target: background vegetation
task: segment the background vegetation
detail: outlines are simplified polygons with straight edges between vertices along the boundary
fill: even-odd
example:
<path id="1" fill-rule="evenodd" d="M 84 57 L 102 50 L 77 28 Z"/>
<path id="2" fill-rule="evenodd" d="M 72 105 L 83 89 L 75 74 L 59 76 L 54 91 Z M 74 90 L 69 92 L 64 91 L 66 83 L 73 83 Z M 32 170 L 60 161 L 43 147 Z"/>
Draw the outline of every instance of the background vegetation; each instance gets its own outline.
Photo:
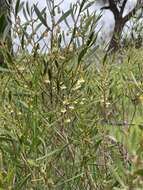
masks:
<path id="1" fill-rule="evenodd" d="M 143 120 L 142 122 L 143 102 L 143 49 L 141 45 L 137 50 L 134 43 L 116 51 L 107 53 L 106 51 L 97 47 L 96 41 L 98 33 L 95 33 L 95 29 L 100 18 L 96 13 L 91 14 L 88 9 L 93 4 L 86 1 L 72 5 L 67 12 L 62 12 L 60 5 L 56 5 L 54 1 L 49 0 L 47 3 L 47 9 L 39 10 L 37 4 L 30 8 L 28 3 L 24 4 L 17 0 L 14 10 L 11 11 L 15 18 L 15 22 L 12 26 L 12 32 L 13 36 L 19 39 L 20 43 L 13 56 L 3 38 L 1 38 L 1 51 L 5 61 L 6 67 L 0 66 L 0 177 L 0 190 L 7 190 L 71 190 L 143 190 Z M 27 22 L 22 23 L 18 14 L 21 9 Z M 67 21 L 68 16 L 71 16 L 74 23 L 74 28 L 70 27 Z M 43 24 L 45 29 L 39 37 L 37 32 Z M 68 27 L 66 32 L 60 25 L 64 23 Z M 45 44 L 43 50 L 39 43 L 42 39 Z M 48 20 L 46 15 L 47 11 L 49 15 Z M 31 54 L 27 49 L 32 49 Z M 55 15 L 59 14 L 59 20 Z"/>

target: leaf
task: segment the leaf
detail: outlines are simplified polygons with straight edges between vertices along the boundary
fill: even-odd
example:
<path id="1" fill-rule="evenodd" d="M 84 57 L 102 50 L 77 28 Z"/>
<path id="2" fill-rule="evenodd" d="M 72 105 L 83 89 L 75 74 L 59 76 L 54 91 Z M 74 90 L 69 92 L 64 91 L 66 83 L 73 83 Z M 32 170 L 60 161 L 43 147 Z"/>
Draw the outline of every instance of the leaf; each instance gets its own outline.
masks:
<path id="1" fill-rule="evenodd" d="M 97 151 L 99 147 L 100 143 L 101 145 L 102 139 L 101 139 L 97 141 L 95 145 L 95 151 Z"/>
<path id="2" fill-rule="evenodd" d="M 86 20 L 85 25 L 83 30 L 84 34 L 89 30 L 89 27 L 91 23 L 93 20 L 93 16 L 90 17 Z"/>
<path id="3" fill-rule="evenodd" d="M 26 3 L 26 9 L 29 16 L 30 16 L 30 13 L 28 1 Z"/>
<path id="4" fill-rule="evenodd" d="M 19 102 L 23 108 L 24 106 L 25 109 L 29 109 L 28 103 L 27 105 L 24 101 L 19 101 Z"/>
<path id="5" fill-rule="evenodd" d="M 36 26 L 35 31 L 36 33 L 38 30 L 42 25 L 42 23 L 40 23 Z"/>
<path id="6" fill-rule="evenodd" d="M 60 34 L 58 37 L 58 46 L 60 49 L 62 40 L 62 35 Z"/>
<path id="7" fill-rule="evenodd" d="M 23 30 L 23 33 L 21 39 L 20 43 L 21 41 L 21 46 L 23 50 L 24 50 L 25 37 L 24 39 L 27 27 L 26 25 L 22 30 Z"/>
<path id="8" fill-rule="evenodd" d="M 0 72 L 10 73 L 15 72 L 6 68 L 0 67 Z"/>
<path id="9" fill-rule="evenodd" d="M 42 12 L 38 9 L 36 5 L 34 5 L 34 9 L 37 16 L 44 26 L 49 30 L 50 30 L 50 28 L 47 24 L 47 23 L 46 19 L 42 16 Z"/>
<path id="10" fill-rule="evenodd" d="M 63 147 L 59 149 L 56 149 L 45 155 L 36 159 L 36 161 L 40 161 L 48 158 L 49 157 L 50 157 L 60 152 L 63 148 Z"/>
<path id="11" fill-rule="evenodd" d="M 81 12 L 86 1 L 87 0 L 83 0 L 80 6 L 79 13 L 80 15 L 80 11 Z"/>
<path id="12" fill-rule="evenodd" d="M 15 190 L 20 190 L 21 188 L 27 186 L 25 185 L 28 180 L 31 176 L 31 174 L 29 174 L 24 178 L 16 185 Z"/>
<path id="13" fill-rule="evenodd" d="M 90 42 L 90 47 L 93 47 L 91 46 L 95 45 L 95 43 L 97 39 L 98 35 L 96 35 L 93 39 L 91 43 Z M 97 45 L 96 48 L 98 47 Z"/>
<path id="14" fill-rule="evenodd" d="M 133 73 L 132 71 L 131 74 L 133 80 L 135 84 L 142 93 L 143 91 L 141 87 L 140 89 L 140 86 Z"/>
<path id="15" fill-rule="evenodd" d="M 140 102 L 143 103 L 143 95 L 141 95 L 138 97 Z"/>
<path id="16" fill-rule="evenodd" d="M 24 18 L 28 21 L 27 13 L 26 12 L 25 8 L 23 8 L 23 12 Z"/>
<path id="17" fill-rule="evenodd" d="M 143 176 L 143 169 L 138 169 L 140 170 L 137 170 L 134 172 L 136 175 Z"/>
<path id="18" fill-rule="evenodd" d="M 69 30 L 71 28 L 69 23 L 68 22 L 66 18 L 65 19 L 64 21 L 65 23 Z"/>
<path id="19" fill-rule="evenodd" d="M 92 41 L 92 40 L 94 36 L 94 31 L 92 32 L 91 33 L 88 39 L 86 44 L 87 44 L 88 47 Z"/>
<path id="20" fill-rule="evenodd" d="M 79 64 L 81 60 L 87 52 L 88 48 L 91 46 L 91 42 L 92 42 L 94 36 L 94 32 L 92 32 L 89 37 L 86 43 L 86 47 L 82 49 L 78 57 L 78 62 Z M 92 45 L 93 45 L 93 44 L 92 43 Z"/>
<path id="21" fill-rule="evenodd" d="M 19 1 L 18 3 L 18 0 L 17 1 L 17 3 L 15 7 L 15 17 L 17 17 L 17 15 L 24 7 L 24 2 L 21 2 L 20 4 L 20 0 Z"/>
<path id="22" fill-rule="evenodd" d="M 57 187 L 70 182 L 75 180 L 83 176 L 84 174 L 84 172 L 83 172 L 79 174 L 78 173 L 75 177 L 74 175 L 73 177 L 68 179 L 64 181 L 59 183 L 58 185 L 57 183 Z"/>
<path id="23" fill-rule="evenodd" d="M 109 168 L 114 177 L 120 185 L 121 187 L 125 187 L 124 182 L 118 173 L 113 167 L 114 166 L 110 165 L 110 168 Z"/>
<path id="24" fill-rule="evenodd" d="M 94 2 L 90 2 L 84 7 L 83 11 L 87 10 L 88 8 L 92 6 L 95 2 L 93 1 Z"/>
<path id="25" fill-rule="evenodd" d="M 7 51 L 6 53 L 7 59 L 8 62 L 12 64 L 13 63 L 13 59 L 11 54 Z"/>
<path id="26" fill-rule="evenodd" d="M 139 124 L 138 126 L 141 131 L 143 131 L 143 124 Z"/>
<path id="27" fill-rule="evenodd" d="M 15 12 L 15 17 L 16 17 L 19 11 L 20 0 L 18 0 L 16 1 Z"/>
<path id="28" fill-rule="evenodd" d="M 69 10 L 63 14 L 57 22 L 56 25 L 60 24 L 60 23 L 66 19 L 71 13 L 72 12 L 71 9 Z"/>
<path id="29" fill-rule="evenodd" d="M 2 34 L 6 26 L 6 19 L 4 14 L 3 13 L 0 17 L 0 33 Z"/>
<path id="30" fill-rule="evenodd" d="M 35 160 L 29 159 L 27 161 L 30 166 L 33 167 L 38 167 L 38 164 L 36 164 Z"/>
<path id="31" fill-rule="evenodd" d="M 7 175 L 5 179 L 5 181 L 9 184 L 11 184 L 14 178 L 15 174 L 15 168 L 9 168 L 8 171 Z"/>
<path id="32" fill-rule="evenodd" d="M 86 46 L 84 49 L 83 48 L 79 54 L 78 59 L 78 64 L 79 64 L 86 53 L 88 48 Z"/>

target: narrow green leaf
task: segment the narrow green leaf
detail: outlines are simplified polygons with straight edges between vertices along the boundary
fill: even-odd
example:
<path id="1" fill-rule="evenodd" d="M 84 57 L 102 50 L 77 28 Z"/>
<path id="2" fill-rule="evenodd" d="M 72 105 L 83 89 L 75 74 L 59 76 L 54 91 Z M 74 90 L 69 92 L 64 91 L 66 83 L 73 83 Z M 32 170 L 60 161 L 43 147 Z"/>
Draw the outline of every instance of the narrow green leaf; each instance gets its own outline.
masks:
<path id="1" fill-rule="evenodd" d="M 102 139 L 101 139 L 97 141 L 95 145 L 95 150 L 97 151 L 99 147 L 100 143 L 101 145 Z"/>
<path id="2" fill-rule="evenodd" d="M 83 0 L 81 3 L 79 11 L 79 15 L 80 14 L 83 8 L 85 3 L 87 0 Z"/>
<path id="3" fill-rule="evenodd" d="M 134 172 L 136 175 L 143 176 L 143 169 L 140 169 Z"/>
<path id="4" fill-rule="evenodd" d="M 16 18 L 19 11 L 20 1 L 21 0 L 18 0 L 16 1 L 15 12 L 15 16 Z"/>
<path id="5" fill-rule="evenodd" d="M 84 7 L 83 11 L 87 10 L 88 8 L 92 6 L 95 2 L 93 1 L 94 2 L 90 2 Z"/>
<path id="6" fill-rule="evenodd" d="M 57 22 L 56 25 L 60 24 L 60 23 L 66 19 L 71 13 L 72 12 L 71 9 L 69 10 L 63 14 Z"/>
<path id="7" fill-rule="evenodd" d="M 6 26 L 6 19 L 4 14 L 3 13 L 0 17 L 0 33 L 2 34 Z"/>
<path id="8" fill-rule="evenodd" d="M 86 46 L 84 49 L 83 48 L 79 54 L 78 59 L 78 64 L 79 64 L 86 53 L 88 48 Z"/>
<path id="9" fill-rule="evenodd" d="M 0 72 L 7 73 L 12 73 L 15 72 L 6 68 L 0 67 Z"/>
<path id="10" fill-rule="evenodd" d="M 76 180 L 78 178 L 82 177 L 84 174 L 84 172 L 81 173 L 77 175 L 72 177 L 72 178 L 65 180 L 65 181 L 58 184 L 57 187 L 70 182 Z"/>
<path id="11" fill-rule="evenodd" d="M 36 161 L 40 161 L 48 158 L 49 157 L 50 157 L 56 154 L 57 153 L 58 153 L 63 149 L 61 148 L 59 149 L 57 149 L 43 156 L 36 159 Z"/>
<path id="12" fill-rule="evenodd" d="M 49 30 L 50 30 L 50 28 L 47 23 L 46 19 L 43 17 L 42 12 L 38 9 L 36 5 L 34 5 L 34 9 L 37 16 L 44 26 Z"/>
<path id="13" fill-rule="evenodd" d="M 143 130 L 143 124 L 142 123 L 138 125 L 139 128 L 142 132 Z"/>
<path id="14" fill-rule="evenodd" d="M 28 1 L 26 3 L 26 9 L 29 16 L 30 16 L 30 13 Z"/>
<path id="15" fill-rule="evenodd" d="M 29 174 L 19 182 L 15 188 L 15 190 L 19 190 L 23 187 L 25 187 L 25 185 L 28 180 L 31 176 L 31 174 Z"/>
<path id="16" fill-rule="evenodd" d="M 92 41 L 92 40 L 94 36 L 94 32 L 94 31 L 90 33 L 92 34 L 90 34 L 86 44 L 87 44 L 88 47 Z"/>
<path id="17" fill-rule="evenodd" d="M 24 7 L 23 9 L 23 13 L 24 17 L 28 22 L 28 18 L 27 13 Z"/>

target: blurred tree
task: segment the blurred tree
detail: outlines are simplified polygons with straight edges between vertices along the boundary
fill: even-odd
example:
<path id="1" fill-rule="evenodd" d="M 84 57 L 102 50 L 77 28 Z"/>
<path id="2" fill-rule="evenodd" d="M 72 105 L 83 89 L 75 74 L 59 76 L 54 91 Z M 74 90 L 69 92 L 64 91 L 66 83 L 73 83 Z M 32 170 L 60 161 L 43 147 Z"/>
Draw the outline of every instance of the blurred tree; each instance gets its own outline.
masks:
<path id="1" fill-rule="evenodd" d="M 1 49 L 2 45 L 2 44 L 6 44 L 10 52 L 12 52 L 12 47 L 11 30 L 11 21 L 10 17 L 11 7 L 12 1 L 10 0 L 0 0 L 0 47 L 1 45 L 0 50 L 0 65 L 3 65 L 4 64 L 4 60 Z"/>
<path id="2" fill-rule="evenodd" d="M 124 16 L 123 16 L 126 6 L 128 2 L 128 0 L 100 0 L 100 4 L 102 4 L 102 10 L 108 9 L 109 10 L 113 13 L 115 21 L 115 25 L 113 34 L 111 40 L 109 44 L 108 51 L 114 50 L 115 52 L 119 47 L 120 45 L 119 40 L 120 42 L 122 32 L 125 25 L 131 18 L 132 16 L 136 15 L 136 13 L 140 10 L 141 10 L 139 16 L 138 14 L 138 18 L 139 20 L 141 16 L 142 17 L 143 13 L 142 15 L 143 4 L 143 0 L 136 0 L 136 4 L 135 7 Z"/>

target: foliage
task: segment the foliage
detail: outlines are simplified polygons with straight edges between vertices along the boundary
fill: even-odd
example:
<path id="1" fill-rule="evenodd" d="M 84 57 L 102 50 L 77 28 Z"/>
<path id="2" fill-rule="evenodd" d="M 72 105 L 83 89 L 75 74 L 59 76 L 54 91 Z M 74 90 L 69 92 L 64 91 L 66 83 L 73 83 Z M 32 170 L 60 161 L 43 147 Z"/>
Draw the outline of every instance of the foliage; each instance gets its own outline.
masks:
<path id="1" fill-rule="evenodd" d="M 47 6 L 50 13 L 51 20 L 47 22 L 46 9 L 40 11 L 37 4 L 30 8 L 28 4 L 24 5 L 17 1 L 15 11 L 15 16 L 16 22 L 14 28 L 14 35 L 18 36 L 20 40 L 20 45 L 16 52 L 16 56 L 12 57 L 6 47 L 2 45 L 2 51 L 9 68 L 0 68 L 0 89 L 0 159 L 0 189 L 5 190 L 11 189 L 16 190 L 48 190 L 52 189 L 59 190 L 79 190 L 83 189 L 115 190 L 142 189 L 143 166 L 142 119 L 143 86 L 142 79 L 142 55 L 143 49 L 127 48 L 117 54 L 113 54 L 109 56 L 95 46 L 97 36 L 94 32 L 98 18 L 93 14 L 89 16 L 88 9 L 90 5 L 85 1 L 72 5 L 69 10 L 61 15 L 60 19 L 56 20 L 55 13 L 57 11 L 61 14 L 60 5 L 53 4 L 53 1 L 47 1 Z M 66 18 L 70 16 L 71 16 L 75 25 L 66 32 L 62 30 L 61 23 L 68 25 Z M 27 22 L 22 25 L 18 13 L 22 7 Z M 46 44 L 46 51 L 40 47 L 39 42 L 41 40 L 50 41 Z M 37 30 L 44 24 L 45 30 L 40 36 L 37 36 Z M 30 44 L 31 53 L 26 52 Z"/>

